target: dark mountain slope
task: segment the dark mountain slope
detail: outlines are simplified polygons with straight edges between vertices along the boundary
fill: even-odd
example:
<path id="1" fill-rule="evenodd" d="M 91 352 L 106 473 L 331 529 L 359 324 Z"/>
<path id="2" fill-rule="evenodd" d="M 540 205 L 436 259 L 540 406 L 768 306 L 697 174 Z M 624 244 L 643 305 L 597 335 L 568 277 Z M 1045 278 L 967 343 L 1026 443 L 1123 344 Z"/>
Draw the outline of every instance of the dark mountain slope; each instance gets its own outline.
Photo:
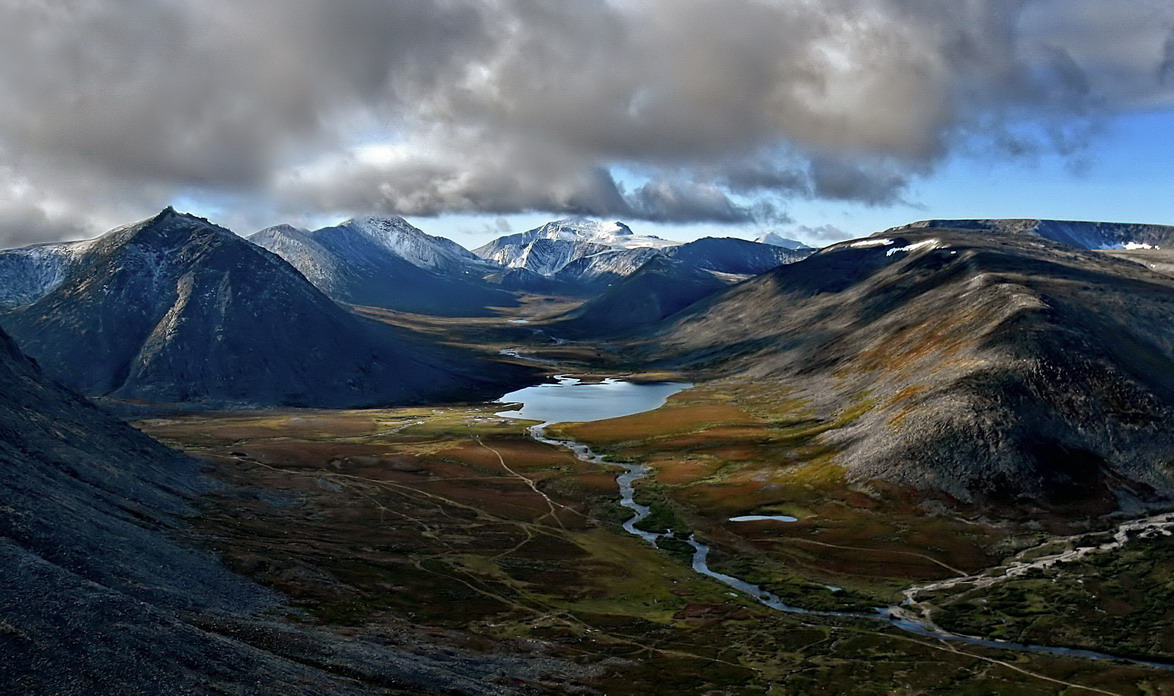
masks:
<path id="1" fill-rule="evenodd" d="M 338 301 L 405 311 L 446 316 L 476 316 L 490 314 L 490 307 L 514 307 L 518 302 L 513 293 L 486 280 L 486 276 L 505 270 L 496 264 L 482 260 L 450 240 L 425 234 L 400 218 L 363 218 L 345 222 L 337 226 L 306 232 L 287 226 L 269 228 L 250 236 L 251 241 L 281 256 L 326 294 Z M 524 284 L 525 279 L 514 277 L 514 284 Z"/>
<path id="2" fill-rule="evenodd" d="M 0 332 L 0 583 L 0 693 L 57 694 L 406 694 L 410 693 L 515 694 L 525 691 L 494 680 L 506 673 L 530 680 L 552 665 L 548 660 L 533 667 L 507 654 L 474 652 L 405 633 L 399 645 L 379 638 L 350 637 L 274 618 L 289 611 L 281 598 L 227 571 L 214 555 L 193 546 L 183 518 L 195 514 L 194 497 L 217 484 L 199 476 L 199 463 L 150 439 L 47 378 Z M 258 495 L 246 489 L 237 495 Z"/>
<path id="3" fill-rule="evenodd" d="M 227 572 L 212 555 L 177 544 L 170 536 L 179 528 L 176 516 L 191 513 L 186 499 L 208 485 L 198 478 L 198 463 L 164 447 L 45 378 L 0 331 L 0 565 L 0 690 L 9 693 L 146 693 L 172 689 L 237 691 L 257 679 L 271 680 L 301 693 L 325 677 L 292 662 L 286 663 L 223 636 L 208 634 L 184 621 L 190 611 L 208 615 L 255 613 L 275 606 L 275 597 Z"/>
<path id="4" fill-rule="evenodd" d="M 878 479 L 945 492 L 962 500 L 1033 500 L 1068 504 L 1078 500 L 1100 509 L 1132 505 L 1174 494 L 1174 280 L 1135 264 L 1028 236 L 978 235 L 971 232 L 942 229 L 836 244 L 795 265 L 784 266 L 694 306 L 660 331 L 658 352 L 670 365 L 702 367 L 777 388 L 837 427 L 816 438 L 837 451 L 836 459 L 857 482 Z"/>
<path id="5" fill-rule="evenodd" d="M 638 271 L 617 281 L 599 295 L 567 314 L 566 318 L 551 325 L 550 330 L 560 335 L 576 336 L 609 337 L 630 332 L 651 325 L 728 286 L 729 282 L 710 272 L 664 256 L 657 256 L 643 265 Z"/>
<path id="6" fill-rule="evenodd" d="M 757 275 L 784 264 L 793 263 L 809 256 L 814 251 L 808 248 L 790 249 L 775 245 L 757 243 L 735 238 L 724 238 L 706 237 L 682 245 L 664 250 L 666 256 L 699 269 L 739 275 Z"/>
<path id="7" fill-rule="evenodd" d="M 0 318 L 24 351 L 35 357 L 50 375 L 90 395 L 209 406 L 230 405 L 350 406 L 470 397 L 481 389 L 498 390 L 474 376 L 477 365 L 464 356 L 353 316 L 334 303 L 280 258 L 204 220 L 167 210 L 152 219 L 112 231 L 94 242 L 76 262 L 72 274 L 47 295 Z"/>

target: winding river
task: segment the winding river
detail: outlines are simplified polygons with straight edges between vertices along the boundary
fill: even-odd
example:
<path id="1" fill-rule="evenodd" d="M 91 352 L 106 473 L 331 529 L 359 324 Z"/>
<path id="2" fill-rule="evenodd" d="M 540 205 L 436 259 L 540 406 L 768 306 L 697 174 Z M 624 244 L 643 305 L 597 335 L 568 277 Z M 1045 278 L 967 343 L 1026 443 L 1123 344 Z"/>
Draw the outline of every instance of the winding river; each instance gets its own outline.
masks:
<path id="1" fill-rule="evenodd" d="M 585 383 L 574 377 L 559 375 L 556 383 L 533 386 L 504 395 L 498 402 L 521 405 L 520 409 L 501 411 L 498 416 L 543 421 L 528 428 L 529 435 L 538 442 L 567 449 L 584 462 L 623 469 L 617 477 L 621 505 L 634 513 L 623 525 L 624 530 L 656 546 L 659 539 L 671 537 L 673 532 L 656 533 L 639 529 L 636 525 L 651 514 L 650 508 L 635 501 L 635 484 L 651 472 L 648 466 L 636 463 L 608 461 L 581 442 L 551 438 L 545 428 L 558 423 L 604 420 L 653 410 L 663 405 L 669 397 L 692 386 L 683 382 L 635 383 L 611 379 L 596 383 Z M 694 550 L 691 565 L 695 572 L 713 579 L 777 611 L 804 615 L 881 621 L 913 635 L 994 649 L 1121 662 L 1165 670 L 1174 670 L 1174 665 L 1122 657 L 1090 650 L 1029 644 L 979 638 L 947 631 L 913 610 L 918 592 L 969 581 L 985 574 L 910 587 L 903 592 L 908 599 L 901 605 L 879 607 L 870 612 L 812 610 L 787 604 L 778 596 L 745 580 L 713 570 L 708 564 L 710 548 L 691 534 L 687 541 Z M 1174 525 L 1174 513 L 1123 523 L 1122 528 L 1163 530 Z M 787 516 L 758 516 L 750 515 L 730 521 L 772 519 L 782 522 L 797 521 Z"/>

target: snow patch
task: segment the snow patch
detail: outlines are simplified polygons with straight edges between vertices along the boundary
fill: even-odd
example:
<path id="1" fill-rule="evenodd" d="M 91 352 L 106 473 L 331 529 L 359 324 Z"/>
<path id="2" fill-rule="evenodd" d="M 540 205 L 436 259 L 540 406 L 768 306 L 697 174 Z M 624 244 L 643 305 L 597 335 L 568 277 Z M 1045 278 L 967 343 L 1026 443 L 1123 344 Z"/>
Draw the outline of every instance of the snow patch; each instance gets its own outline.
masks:
<path id="1" fill-rule="evenodd" d="M 867 248 L 879 246 L 889 246 L 894 244 L 894 240 L 886 238 L 869 238 L 847 244 L 848 248 Z"/>
<path id="2" fill-rule="evenodd" d="M 886 252 L 886 257 L 891 256 L 897 253 L 907 253 L 916 251 L 922 249 L 934 249 L 939 248 L 941 242 L 937 239 L 929 239 L 902 247 L 889 249 Z"/>

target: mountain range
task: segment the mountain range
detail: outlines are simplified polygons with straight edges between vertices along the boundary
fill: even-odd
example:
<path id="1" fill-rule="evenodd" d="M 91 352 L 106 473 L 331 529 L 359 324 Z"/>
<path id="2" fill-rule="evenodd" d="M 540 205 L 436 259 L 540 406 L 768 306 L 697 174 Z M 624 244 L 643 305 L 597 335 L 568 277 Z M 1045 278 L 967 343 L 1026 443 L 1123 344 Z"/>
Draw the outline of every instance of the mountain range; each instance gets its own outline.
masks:
<path id="1" fill-rule="evenodd" d="M 87 394 L 125 400 L 221 406 L 225 405 L 350 406 L 415 402 L 497 391 L 499 376 L 509 381 L 510 370 L 484 370 L 478 360 L 348 313 L 277 256 L 205 220 L 168 209 L 153 218 L 115 230 L 89 243 L 68 245 L 52 256 L 62 269 L 50 290 L 34 301 L 3 314 L 0 323 L 50 375 Z"/>
<path id="2" fill-rule="evenodd" d="M 322 291 L 337 301 L 421 313 L 461 316 L 489 314 L 491 307 L 509 307 L 517 304 L 516 296 L 484 279 L 497 269 L 450 240 L 426 234 L 400 218 L 354 218 L 335 226 L 308 232 L 285 225 L 267 228 L 250 236 L 249 240 L 285 259 Z"/>
<path id="3" fill-rule="evenodd" d="M 248 237 L 251 241 L 281 256 L 326 294 L 339 302 L 441 316 L 491 316 L 501 309 L 517 306 L 519 291 L 589 297 L 599 293 L 610 284 L 633 273 L 650 260 L 663 254 L 711 270 L 744 275 L 752 275 L 782 263 L 796 261 L 811 251 L 806 248 L 792 249 L 731 238 L 711 239 L 703 248 L 634 233 L 624 222 L 606 223 L 579 218 L 555 221 L 530 231 L 501 237 L 471 252 L 447 239 L 428 235 L 399 218 L 361 218 L 311 232 L 284 225 L 268 228 Z"/>
<path id="4" fill-rule="evenodd" d="M 637 235 L 623 222 L 606 223 L 580 218 L 572 218 L 552 222 L 526 232 L 502 237 L 474 250 L 475 254 L 509 268 L 520 269 L 560 282 L 565 291 L 593 296 L 618 280 L 633 274 L 652 259 L 662 256 L 677 259 L 684 266 L 739 275 L 754 275 L 781 264 L 797 261 L 813 251 L 808 247 L 794 248 L 770 244 L 757 244 L 734 238 L 706 238 L 685 244 L 650 236 Z"/>
<path id="5" fill-rule="evenodd" d="M 1174 227 L 1040 220 L 929 220 L 815 250 L 711 237 L 684 244 L 635 235 L 625 225 L 561 221 L 496 244 L 486 259 L 393 218 L 362 218 L 312 232 L 272 227 L 247 240 L 209 221 L 169 209 L 91 240 L 0 250 L 0 684 L 26 693 L 418 693 L 538 693 L 542 688 L 517 677 L 568 669 L 537 649 L 532 673 L 489 635 L 415 629 L 411 612 L 396 615 L 387 633 L 321 629 L 277 594 L 230 572 L 188 524 L 213 489 L 307 516 L 317 512 L 285 492 L 203 477 L 204 463 L 174 451 L 112 416 L 102 405 L 135 401 L 204 407 L 347 406 L 489 400 L 540 375 L 442 342 L 458 320 L 437 320 L 430 336 L 365 319 L 345 304 L 367 304 L 454 316 L 491 313 L 540 286 L 582 301 L 566 315 L 534 319 L 526 332 L 608 341 L 607 349 L 641 370 L 673 370 L 703 384 L 699 411 L 726 414 L 729 398 L 763 428 L 723 424 L 703 435 L 749 430 L 768 466 L 799 468 L 813 451 L 853 484 L 856 497 L 830 506 L 868 508 L 884 495 L 981 510 L 973 526 L 993 530 L 1007 519 L 1142 513 L 1174 501 Z M 515 474 L 501 453 L 478 438 L 468 448 L 511 473 L 509 494 L 496 499 L 480 474 L 460 483 L 462 495 L 490 497 L 513 515 L 523 492 L 549 483 Z M 429 489 L 419 500 L 450 503 L 476 531 L 487 516 Z M 471 438 L 483 412 L 468 422 L 441 421 L 445 437 Z M 388 474 L 443 484 L 445 476 L 394 466 Z M 400 554 L 424 571 L 415 546 L 382 546 L 370 552 Z M 442 471 L 456 451 L 429 451 L 420 459 Z M 772 433 L 785 431 L 800 447 L 776 452 Z M 329 471 L 320 487 L 359 480 L 356 474 Z M 398 478 L 360 479 L 400 495 Z M 233 449 L 230 460 L 244 469 L 263 463 Z M 503 316 L 486 331 L 521 332 Z M 770 472 L 752 471 L 755 485 L 769 486 Z M 398 577 L 379 591 L 403 596 Z M 552 631 L 524 649 L 562 638 Z M 502 440 L 524 452 L 516 431 Z M 843 544 L 828 533 L 815 544 Z M 411 435 L 431 449 L 432 435 Z M 355 445 L 342 436 L 329 447 Z"/>

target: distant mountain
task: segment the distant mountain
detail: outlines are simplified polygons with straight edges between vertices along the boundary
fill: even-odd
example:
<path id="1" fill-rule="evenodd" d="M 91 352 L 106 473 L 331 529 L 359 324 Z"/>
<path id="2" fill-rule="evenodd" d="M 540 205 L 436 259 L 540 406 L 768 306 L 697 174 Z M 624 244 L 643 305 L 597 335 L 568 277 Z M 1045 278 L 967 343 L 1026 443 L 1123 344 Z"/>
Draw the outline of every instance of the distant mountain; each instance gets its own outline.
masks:
<path id="1" fill-rule="evenodd" d="M 548 223 L 530 231 L 501 237 L 473 251 L 476 255 L 511 268 L 524 268 L 543 276 L 554 276 L 575 261 L 600 254 L 624 250 L 669 248 L 679 243 L 652 236 L 637 235 L 623 222 L 602 222 L 581 218 L 572 218 Z M 581 270 L 577 275 L 581 277 L 588 274 Z"/>
<path id="2" fill-rule="evenodd" d="M 800 250 L 811 249 L 813 248 L 801 242 L 783 237 L 773 231 L 757 237 L 754 242 L 771 245 L 793 250 Z"/>
<path id="3" fill-rule="evenodd" d="M 569 313 L 562 319 L 550 325 L 549 331 L 564 336 L 606 338 L 625 334 L 662 320 L 730 285 L 730 281 L 714 273 L 664 255 L 656 255 L 636 271 L 618 280 L 600 294 Z"/>
<path id="4" fill-rule="evenodd" d="M 203 219 L 167 209 L 152 219 L 117 229 L 93 241 L 71 261 L 71 271 L 44 297 L 0 316 L 0 322 L 49 374 L 84 393 L 115 398 L 210 406 L 229 405 L 349 406 L 417 402 L 498 389 L 474 374 L 480 366 L 466 356 L 352 315 L 323 294 L 282 259 Z"/>
<path id="5" fill-rule="evenodd" d="M 811 252 L 790 250 L 733 238 L 704 238 L 665 249 L 647 249 L 644 261 L 637 270 L 608 278 L 610 284 L 602 292 L 571 312 L 550 327 L 556 333 L 581 337 L 613 337 L 635 331 L 666 318 L 744 278 L 805 258 Z M 633 255 L 637 250 L 613 252 L 617 255 Z M 560 277 L 573 268 L 572 264 L 559 273 Z"/>
<path id="6" fill-rule="evenodd" d="M 638 247 L 630 249 L 610 249 L 579 258 L 567 264 L 551 277 L 572 289 L 586 290 L 588 294 L 594 294 L 618 280 L 634 273 L 650 260 L 663 256 L 665 250 L 647 247 Z"/>
<path id="7" fill-rule="evenodd" d="M 809 256 L 814 250 L 808 247 L 790 249 L 777 245 L 765 245 L 734 238 L 706 237 L 663 251 L 667 257 L 699 269 L 738 275 L 756 275 L 788 263 L 793 263 Z"/>
<path id="8" fill-rule="evenodd" d="M 1138 264 L 1063 246 L 1033 235 L 975 235 L 972 230 L 912 229 L 829 246 L 801 262 L 781 267 L 696 303 L 649 336 L 665 366 L 704 366 L 763 389 L 769 384 L 788 398 L 775 404 L 781 419 L 807 418 L 834 425 L 816 439 L 857 483 L 879 480 L 941 493 L 963 501 L 1054 505 L 1087 512 L 1136 507 L 1174 495 L 1174 302 L 1174 279 Z M 790 413 L 796 403 L 807 404 L 803 413 Z"/>
<path id="9" fill-rule="evenodd" d="M 1148 224 L 1037 219 L 962 219 L 958 220 L 925 220 L 894 228 L 888 232 L 897 232 L 943 228 L 972 230 L 1007 235 L 1024 235 L 1038 237 L 1085 249 L 1133 249 L 1155 247 L 1174 247 L 1174 226 Z"/>
<path id="10" fill-rule="evenodd" d="M 338 301 L 412 312 L 457 316 L 490 314 L 489 308 L 514 306 L 518 301 L 509 288 L 497 287 L 485 278 L 501 271 L 500 266 L 485 261 L 449 239 L 428 235 L 399 217 L 381 218 L 369 217 L 349 220 L 339 225 L 309 232 L 284 225 L 268 228 L 249 237 L 250 241 L 281 256 L 326 294 Z"/>
<path id="11" fill-rule="evenodd" d="M 633 233 L 627 225 L 619 222 L 606 223 L 577 218 L 552 222 L 530 231 L 500 238 L 474 251 L 478 255 L 512 268 L 522 268 L 560 281 L 567 287 L 597 292 L 618 280 L 634 273 L 652 259 L 661 256 L 682 261 L 686 266 L 740 275 L 753 275 L 783 263 L 795 261 L 809 253 L 809 249 L 789 250 L 773 246 L 757 244 L 734 238 L 707 238 L 686 244 Z"/>

